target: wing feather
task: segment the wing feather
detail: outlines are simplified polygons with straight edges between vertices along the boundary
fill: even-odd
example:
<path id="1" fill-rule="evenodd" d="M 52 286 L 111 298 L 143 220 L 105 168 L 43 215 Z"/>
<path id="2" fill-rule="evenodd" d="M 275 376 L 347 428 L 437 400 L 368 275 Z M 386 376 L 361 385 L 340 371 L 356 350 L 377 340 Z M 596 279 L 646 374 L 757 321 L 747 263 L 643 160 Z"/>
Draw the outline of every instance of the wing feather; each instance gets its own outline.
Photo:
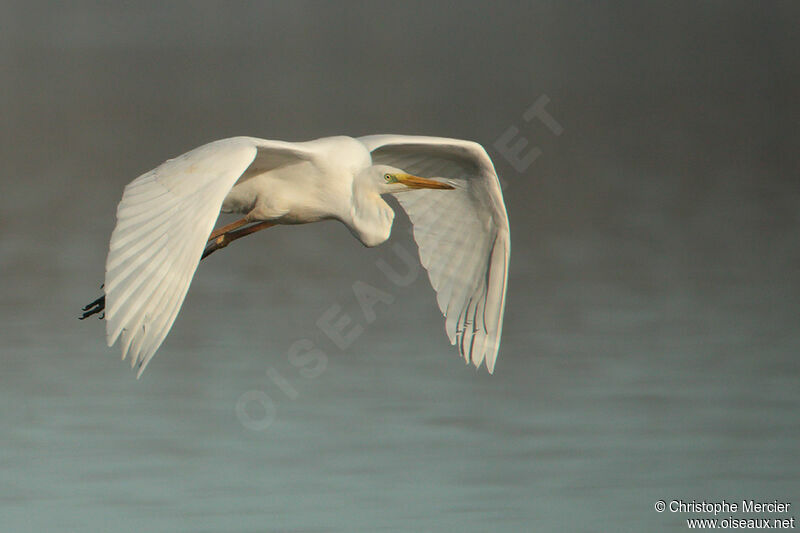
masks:
<path id="1" fill-rule="evenodd" d="M 107 259 L 104 289 L 106 300 L 106 333 L 109 346 L 119 339 L 123 359 L 130 356 L 132 366 L 138 366 L 138 376 L 142 373 L 169 331 L 180 309 L 225 197 L 244 172 L 251 166 L 266 170 L 287 164 L 314 160 L 315 155 L 305 144 L 237 137 L 207 144 L 168 161 L 127 185 L 117 211 L 117 223 L 112 235 Z"/>
<path id="2" fill-rule="evenodd" d="M 395 195 L 412 222 L 414 238 L 418 245 L 421 263 L 427 271 L 432 286 L 437 293 L 437 303 L 445 318 L 445 330 L 452 344 L 456 344 L 463 358 L 477 367 L 485 362 L 488 372 L 493 372 L 499 346 L 504 312 L 510 248 L 508 219 L 498 179 L 489 156 L 478 143 L 448 138 L 392 135 L 374 135 L 358 139 L 372 152 L 373 163 L 390 165 L 420 176 L 443 179 L 455 187 L 453 191 L 416 190 Z"/>

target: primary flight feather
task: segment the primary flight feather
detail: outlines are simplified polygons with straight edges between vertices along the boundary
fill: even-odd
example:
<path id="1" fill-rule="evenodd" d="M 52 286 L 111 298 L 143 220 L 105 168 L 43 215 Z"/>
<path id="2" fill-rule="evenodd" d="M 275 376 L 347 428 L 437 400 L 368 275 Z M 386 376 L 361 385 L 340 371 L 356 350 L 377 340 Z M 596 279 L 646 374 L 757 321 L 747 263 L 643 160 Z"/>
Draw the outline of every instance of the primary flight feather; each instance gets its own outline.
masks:
<path id="1" fill-rule="evenodd" d="M 444 316 L 446 333 L 465 360 L 493 372 L 502 329 L 510 248 L 508 220 L 499 183 L 490 158 L 479 144 L 462 140 L 422 136 L 378 135 L 356 138 L 340 136 L 297 143 L 238 137 L 212 142 L 165 162 L 126 185 L 119 207 L 105 268 L 104 295 L 85 307 L 83 319 L 104 309 L 108 346 L 119 340 L 123 359 L 129 356 L 140 376 L 169 331 L 182 304 L 199 261 L 234 240 L 273 225 L 306 223 L 329 219 L 340 220 L 365 246 L 376 246 L 389 238 L 395 213 L 380 195 L 393 194 L 412 221 L 415 242 Z M 214 231 L 219 212 L 244 214 L 240 220 Z"/>

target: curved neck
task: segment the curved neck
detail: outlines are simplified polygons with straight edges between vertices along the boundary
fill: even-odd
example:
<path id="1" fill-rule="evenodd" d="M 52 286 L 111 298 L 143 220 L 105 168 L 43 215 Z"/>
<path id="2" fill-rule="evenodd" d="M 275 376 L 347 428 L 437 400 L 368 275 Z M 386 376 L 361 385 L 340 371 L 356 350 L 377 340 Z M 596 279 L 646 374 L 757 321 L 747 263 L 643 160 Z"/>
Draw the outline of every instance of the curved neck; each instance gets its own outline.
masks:
<path id="1" fill-rule="evenodd" d="M 355 176 L 352 196 L 353 200 L 350 214 L 351 220 L 348 226 L 353 234 L 366 246 L 373 247 L 384 242 L 389 238 L 394 217 L 394 211 L 381 197 L 377 187 L 373 186 L 374 181 L 366 171 Z"/>

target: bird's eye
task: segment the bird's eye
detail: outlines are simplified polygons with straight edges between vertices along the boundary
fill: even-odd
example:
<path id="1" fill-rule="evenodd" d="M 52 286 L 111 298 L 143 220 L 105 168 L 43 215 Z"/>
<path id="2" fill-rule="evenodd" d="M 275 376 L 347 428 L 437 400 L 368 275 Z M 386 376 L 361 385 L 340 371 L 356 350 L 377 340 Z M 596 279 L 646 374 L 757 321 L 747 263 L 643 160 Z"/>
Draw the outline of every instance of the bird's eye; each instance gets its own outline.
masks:
<path id="1" fill-rule="evenodd" d="M 392 183 L 396 181 L 395 177 L 391 174 L 385 174 L 384 177 L 386 183 Z"/>

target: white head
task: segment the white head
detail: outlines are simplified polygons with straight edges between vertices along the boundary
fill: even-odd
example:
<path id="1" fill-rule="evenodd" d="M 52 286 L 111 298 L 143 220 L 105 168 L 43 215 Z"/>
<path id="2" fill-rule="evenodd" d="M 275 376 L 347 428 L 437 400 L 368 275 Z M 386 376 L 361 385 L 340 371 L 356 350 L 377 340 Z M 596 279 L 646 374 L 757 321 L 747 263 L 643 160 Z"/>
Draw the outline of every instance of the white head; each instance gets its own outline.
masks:
<path id="1" fill-rule="evenodd" d="M 389 237 L 394 216 L 394 212 L 380 195 L 422 189 L 455 189 L 451 185 L 431 179 L 410 175 L 400 169 L 386 165 L 372 165 L 356 175 L 353 184 L 353 192 L 349 219 L 346 223 L 356 237 L 367 246 L 375 246 L 383 242 Z"/>
<path id="2" fill-rule="evenodd" d="M 407 173 L 400 169 L 386 165 L 372 165 L 368 172 L 368 180 L 373 183 L 379 194 L 396 193 L 419 189 L 454 189 L 454 187 L 446 183 L 431 179 L 415 176 Z"/>

